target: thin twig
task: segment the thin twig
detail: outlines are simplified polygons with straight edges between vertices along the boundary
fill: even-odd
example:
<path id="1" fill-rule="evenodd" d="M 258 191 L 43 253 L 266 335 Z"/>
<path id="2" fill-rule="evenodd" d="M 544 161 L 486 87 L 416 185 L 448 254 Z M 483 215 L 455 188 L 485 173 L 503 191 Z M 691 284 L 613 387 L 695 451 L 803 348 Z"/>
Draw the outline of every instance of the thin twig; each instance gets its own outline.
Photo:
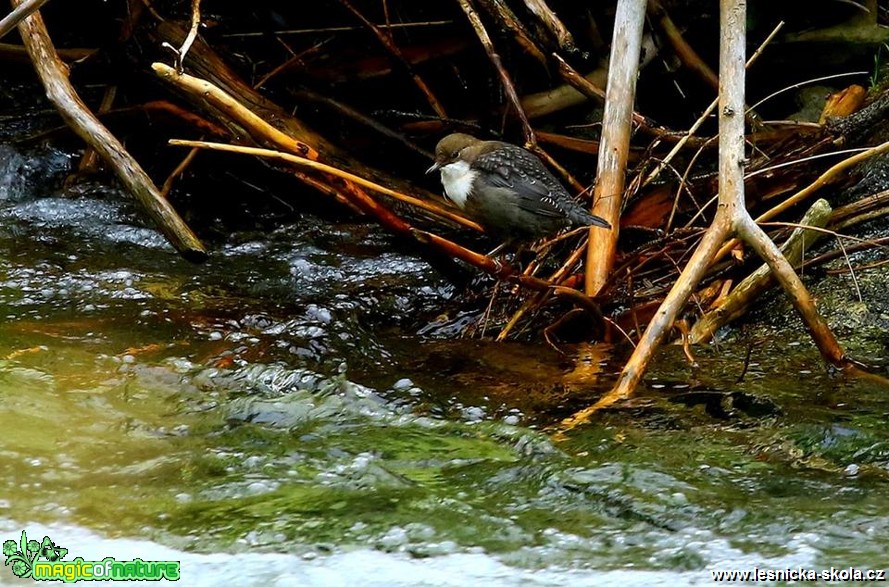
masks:
<path id="1" fill-rule="evenodd" d="M 661 162 L 645 179 L 642 184 L 642 188 L 646 186 L 656 179 L 657 177 L 683 147 L 710 116 L 716 108 L 718 104 L 718 97 L 705 110 L 688 131 L 686 135 L 673 148 Z M 763 42 L 757 50 L 746 62 L 745 67 L 749 68 L 756 60 L 765 48 L 774 38 L 783 27 L 785 22 L 781 21 L 777 25 Z"/>
<path id="2" fill-rule="evenodd" d="M 827 185 L 840 177 L 840 173 L 853 166 L 872 157 L 889 151 L 889 140 L 877 146 L 852 156 L 834 165 L 807 186 L 756 218 L 756 223 L 768 221 L 797 204 L 801 202 L 821 188 Z M 739 241 L 734 238 L 723 245 L 715 259 L 720 259 L 731 250 L 737 246 Z"/>
<path id="3" fill-rule="evenodd" d="M 714 91 L 718 91 L 718 78 L 715 73 L 684 38 L 678 28 L 662 5 L 661 0 L 649 0 L 649 9 L 654 17 L 662 32 L 683 64 L 711 87 Z"/>
<path id="4" fill-rule="evenodd" d="M 868 71 L 856 71 L 837 74 L 816 78 L 805 80 L 778 90 L 768 95 L 748 108 L 748 112 L 753 111 L 767 101 L 783 93 L 809 85 L 833 79 L 852 76 L 868 75 Z"/>
<path id="5" fill-rule="evenodd" d="M 855 271 L 852 266 L 845 247 L 841 239 L 836 240 L 842 252 L 851 277 L 855 288 L 859 303 L 863 303 L 863 297 Z"/>
<path id="6" fill-rule="evenodd" d="M 353 26 L 337 26 L 333 27 L 329 27 L 298 29 L 279 29 L 266 32 L 253 32 L 231 33 L 222 34 L 221 37 L 226 38 L 236 38 L 259 37 L 265 36 L 270 33 L 277 36 L 284 35 L 293 35 L 327 33 L 360 31 L 365 29 L 365 27 Z M 417 28 L 452 25 L 454 20 L 435 20 L 433 21 L 409 22 L 393 23 L 375 24 L 376 27 L 387 30 L 398 29 Z"/>
<path id="7" fill-rule="evenodd" d="M 168 176 L 161 188 L 161 195 L 167 199 L 176 179 L 184 173 L 194 160 L 201 149 L 196 147 L 191 149 L 187 155 L 183 159 Z"/>
<path id="8" fill-rule="evenodd" d="M 193 147 L 258 156 L 264 158 L 281 160 L 288 163 L 313 169 L 341 178 L 359 185 L 452 221 L 469 228 L 482 232 L 483 230 L 478 224 L 456 213 L 429 202 L 410 196 L 395 191 L 358 176 L 329 165 L 280 151 L 251 147 L 201 141 L 170 139 L 169 144 L 173 146 Z"/>
<path id="9" fill-rule="evenodd" d="M 536 144 L 536 139 L 532 128 L 510 77 L 503 66 L 502 62 L 476 10 L 470 0 L 457 0 L 460 6 L 466 15 L 483 46 L 500 79 L 502 85 L 509 101 L 513 107 L 521 123 L 526 146 L 532 146 Z"/>
<path id="10" fill-rule="evenodd" d="M 544 26 L 553 36 L 561 48 L 566 51 L 571 52 L 577 51 L 576 45 L 572 35 L 567 28 L 553 11 L 549 7 L 544 0 L 524 0 L 525 4 L 528 8 L 540 21 Z"/>
<path id="11" fill-rule="evenodd" d="M 371 31 L 380 43 L 389 53 L 392 57 L 405 71 L 418 89 L 425 97 L 430 106 L 439 117 L 446 118 L 447 114 L 443 106 L 423 79 L 414 70 L 399 48 L 395 45 L 390 34 L 374 24 L 369 20 L 347 0 L 339 0 L 341 4 L 357 18 Z"/>
<path id="12" fill-rule="evenodd" d="M 200 8 L 201 0 L 192 0 L 191 5 L 191 18 L 188 33 L 179 50 L 180 60 L 180 67 L 197 36 L 201 21 L 201 13 Z"/>
<path id="13" fill-rule="evenodd" d="M 536 45 L 527 29 L 507 4 L 502 0 L 478 0 L 482 6 L 492 17 L 496 17 L 504 28 L 512 33 L 511 37 L 525 52 L 545 67 L 547 66 L 547 58 L 543 51 Z"/>
<path id="14" fill-rule="evenodd" d="M 163 46 L 174 54 L 174 66 L 178 74 L 182 74 L 184 70 L 183 66 L 186 56 L 197 36 L 201 18 L 200 11 L 200 4 L 201 0 L 191 0 L 191 18 L 188 33 L 179 48 L 174 47 L 168 43 L 163 43 Z"/>

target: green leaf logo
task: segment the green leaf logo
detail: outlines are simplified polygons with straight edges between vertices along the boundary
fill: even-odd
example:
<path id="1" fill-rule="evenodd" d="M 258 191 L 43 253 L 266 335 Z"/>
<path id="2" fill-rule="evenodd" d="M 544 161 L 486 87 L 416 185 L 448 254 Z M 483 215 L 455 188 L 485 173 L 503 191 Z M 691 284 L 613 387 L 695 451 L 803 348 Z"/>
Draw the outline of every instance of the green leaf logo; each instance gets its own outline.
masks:
<path id="1" fill-rule="evenodd" d="M 3 543 L 2 550 L 4 556 L 10 556 L 16 553 L 18 549 L 15 541 L 11 540 L 7 540 Z"/>
<path id="2" fill-rule="evenodd" d="M 21 578 L 27 578 L 31 576 L 33 563 L 39 555 L 40 544 L 35 541 L 28 541 L 25 530 L 23 530 L 19 546 L 13 540 L 8 540 L 3 543 L 3 552 L 7 557 L 5 564 L 7 566 L 11 565 L 12 571 L 15 575 Z"/>

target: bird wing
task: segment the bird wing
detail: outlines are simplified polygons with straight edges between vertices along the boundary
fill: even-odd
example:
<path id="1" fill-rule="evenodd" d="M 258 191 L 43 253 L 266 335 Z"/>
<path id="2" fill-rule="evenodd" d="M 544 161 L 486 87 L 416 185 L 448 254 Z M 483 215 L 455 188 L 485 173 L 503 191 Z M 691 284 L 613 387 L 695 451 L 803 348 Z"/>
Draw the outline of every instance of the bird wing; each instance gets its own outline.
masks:
<path id="1" fill-rule="evenodd" d="M 519 147 L 504 143 L 497 150 L 479 156 L 473 165 L 486 173 L 485 179 L 491 186 L 508 189 L 515 194 L 517 206 L 522 210 L 545 217 L 560 218 L 565 217 L 565 212 L 558 202 L 558 197 L 569 197 L 560 184 L 534 155 Z"/>

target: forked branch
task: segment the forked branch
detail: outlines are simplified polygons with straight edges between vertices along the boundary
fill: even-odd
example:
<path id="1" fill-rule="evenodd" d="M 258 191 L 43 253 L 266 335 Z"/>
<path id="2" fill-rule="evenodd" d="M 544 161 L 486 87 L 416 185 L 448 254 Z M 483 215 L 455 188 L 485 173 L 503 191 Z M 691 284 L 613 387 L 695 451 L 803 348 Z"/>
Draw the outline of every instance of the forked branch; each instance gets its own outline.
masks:
<path id="1" fill-rule="evenodd" d="M 698 284 L 723 243 L 734 234 L 749 245 L 766 262 L 799 313 L 824 358 L 836 366 L 854 368 L 854 364 L 846 358 L 834 335 L 815 308 L 812 298 L 790 264 L 777 247 L 752 218 L 746 208 L 743 175 L 745 156 L 744 117 L 746 0 L 720 0 L 721 43 L 720 48 L 719 147 L 719 205 L 715 218 L 683 271 L 650 323 L 611 391 L 593 405 L 563 421 L 562 428 L 569 429 L 585 421 L 597 411 L 631 395 L 640 381 L 656 349 L 670 331 L 675 319 Z"/>

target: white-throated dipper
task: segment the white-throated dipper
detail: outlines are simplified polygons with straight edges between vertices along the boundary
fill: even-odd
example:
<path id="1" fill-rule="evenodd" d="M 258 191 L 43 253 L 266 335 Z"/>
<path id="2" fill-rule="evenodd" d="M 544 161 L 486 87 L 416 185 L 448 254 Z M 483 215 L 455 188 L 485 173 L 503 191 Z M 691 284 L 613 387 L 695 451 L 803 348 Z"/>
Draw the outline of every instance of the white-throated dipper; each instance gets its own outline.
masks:
<path id="1" fill-rule="evenodd" d="M 563 228 L 585 226 L 611 227 L 607 221 L 590 213 L 572 199 L 568 192 L 535 155 L 521 147 L 501 141 L 484 141 L 466 134 L 454 133 L 442 138 L 435 148 L 435 161 L 426 173 L 440 170 L 442 183 L 447 197 L 490 232 L 507 241 L 531 241 L 552 235 Z"/>

